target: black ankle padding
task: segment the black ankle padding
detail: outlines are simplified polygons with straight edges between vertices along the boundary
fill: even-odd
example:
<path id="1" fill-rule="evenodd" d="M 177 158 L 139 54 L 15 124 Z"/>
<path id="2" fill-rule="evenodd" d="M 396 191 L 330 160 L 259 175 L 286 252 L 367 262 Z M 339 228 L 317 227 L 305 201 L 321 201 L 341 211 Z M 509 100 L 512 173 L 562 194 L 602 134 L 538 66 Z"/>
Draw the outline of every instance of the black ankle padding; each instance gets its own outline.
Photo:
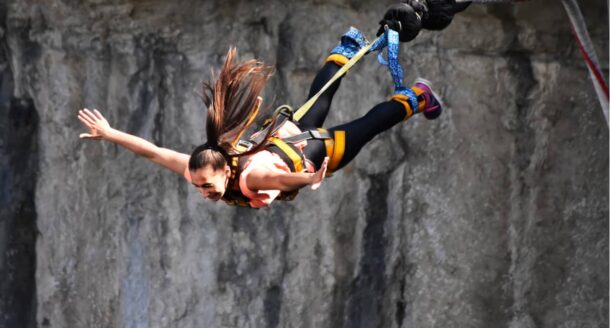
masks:
<path id="1" fill-rule="evenodd" d="M 460 3 L 455 3 L 453 7 L 454 13 L 455 14 L 463 11 L 468 8 L 471 3 L 472 2 L 462 2 Z"/>
<path id="2" fill-rule="evenodd" d="M 401 2 L 410 5 L 422 18 L 426 16 L 428 11 L 427 4 L 427 0 L 401 0 Z"/>
<path id="3" fill-rule="evenodd" d="M 455 14 L 464 10 L 470 5 L 470 2 L 462 3 L 456 3 L 455 0 L 426 0 L 428 11 L 428 15 L 424 17 L 422 24 L 422 28 L 429 30 L 441 30 L 449 26 Z"/>

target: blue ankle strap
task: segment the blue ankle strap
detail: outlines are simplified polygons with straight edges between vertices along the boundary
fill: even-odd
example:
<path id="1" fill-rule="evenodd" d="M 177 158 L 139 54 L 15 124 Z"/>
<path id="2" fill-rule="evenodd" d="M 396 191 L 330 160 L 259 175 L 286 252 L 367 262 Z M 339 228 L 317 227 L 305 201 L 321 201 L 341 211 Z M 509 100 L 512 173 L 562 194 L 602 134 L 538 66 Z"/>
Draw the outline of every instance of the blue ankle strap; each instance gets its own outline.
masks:
<path id="1" fill-rule="evenodd" d="M 378 50 L 379 53 L 377 58 L 380 64 L 388 67 L 393 80 L 396 94 L 401 94 L 406 96 L 411 107 L 414 113 L 418 112 L 418 105 L 417 96 L 414 91 L 407 87 L 403 86 L 403 69 L 398 59 L 400 45 L 399 42 L 399 33 L 389 28 L 384 31 L 384 37 L 377 39 L 377 44 L 373 44 L 372 50 Z M 387 61 L 383 56 L 383 48 L 387 48 Z"/>
<path id="2" fill-rule="evenodd" d="M 331 50 L 330 54 L 339 54 L 344 56 L 349 59 L 350 59 L 362 48 L 368 45 L 369 43 L 363 33 L 354 27 L 350 27 L 350 28 L 346 33 L 342 35 L 340 40 L 340 44 Z"/>
<path id="3" fill-rule="evenodd" d="M 379 48 L 378 60 L 381 65 L 387 66 L 392 76 L 395 88 L 395 90 L 403 86 L 403 69 L 401 65 L 398 60 L 399 50 L 399 33 L 391 29 L 386 29 Z M 383 57 L 383 53 L 382 51 L 384 47 L 387 47 L 387 60 Z"/>
<path id="4" fill-rule="evenodd" d="M 403 69 L 398 59 L 400 46 L 399 33 L 387 27 L 383 35 L 375 40 L 368 52 L 379 51 L 377 58 L 380 64 L 388 67 L 394 83 L 395 93 L 406 95 L 414 112 L 418 109 L 417 97 L 411 89 L 403 86 Z M 363 33 L 354 27 L 351 27 L 341 38 L 341 42 L 331 52 L 331 54 L 340 54 L 350 59 L 362 48 L 369 44 Z M 387 59 L 383 58 L 383 48 L 387 48 Z"/>
<path id="5" fill-rule="evenodd" d="M 388 66 L 394 82 L 395 89 L 403 86 L 403 69 L 398 60 L 399 48 L 399 33 L 389 28 L 385 30 L 384 35 L 376 39 L 368 52 L 379 51 L 378 60 L 381 65 Z M 331 54 L 340 54 L 350 59 L 362 48 L 368 45 L 369 43 L 363 33 L 354 27 L 351 27 L 341 38 L 341 42 L 331 52 Z M 383 49 L 387 47 L 387 60 L 383 58 Z"/>
<path id="6" fill-rule="evenodd" d="M 417 95 L 415 93 L 411 88 L 405 87 L 399 87 L 395 89 L 395 94 L 401 94 L 406 96 L 410 106 L 414 114 L 419 112 L 419 103 L 417 99 Z"/>

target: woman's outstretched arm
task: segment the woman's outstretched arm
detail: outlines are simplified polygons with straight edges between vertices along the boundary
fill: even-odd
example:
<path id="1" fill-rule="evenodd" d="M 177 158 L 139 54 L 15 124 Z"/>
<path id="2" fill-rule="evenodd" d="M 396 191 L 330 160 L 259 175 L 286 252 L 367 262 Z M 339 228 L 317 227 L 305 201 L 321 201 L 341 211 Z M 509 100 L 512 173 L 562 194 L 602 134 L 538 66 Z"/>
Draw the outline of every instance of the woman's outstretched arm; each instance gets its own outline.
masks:
<path id="1" fill-rule="evenodd" d="M 319 170 L 313 173 L 302 172 L 288 173 L 289 172 L 282 173 L 261 169 L 255 169 L 246 177 L 246 183 L 249 189 L 254 190 L 273 190 L 290 191 L 298 189 L 308 185 L 314 190 L 319 187 L 325 176 L 329 159 L 326 156 Z"/>
<path id="2" fill-rule="evenodd" d="M 134 153 L 181 175 L 183 175 L 185 169 L 188 164 L 189 155 L 177 152 L 170 149 L 159 147 L 146 140 L 112 128 L 100 112 L 95 109 L 92 111 L 85 109 L 79 111 L 78 118 L 89 129 L 89 133 L 84 133 L 80 134 L 80 138 L 85 139 L 97 139 L 110 141 L 126 148 Z"/>

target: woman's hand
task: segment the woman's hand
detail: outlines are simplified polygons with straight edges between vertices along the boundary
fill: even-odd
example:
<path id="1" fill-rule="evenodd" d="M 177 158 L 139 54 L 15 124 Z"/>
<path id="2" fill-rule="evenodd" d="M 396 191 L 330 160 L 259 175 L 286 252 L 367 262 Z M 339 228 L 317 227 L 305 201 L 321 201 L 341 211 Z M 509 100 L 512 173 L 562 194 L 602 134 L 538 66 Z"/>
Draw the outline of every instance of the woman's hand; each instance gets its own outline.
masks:
<path id="1" fill-rule="evenodd" d="M 86 108 L 79 111 L 78 117 L 81 122 L 89 129 L 89 133 L 84 133 L 80 134 L 79 138 L 92 139 L 103 139 L 111 129 L 110 125 L 107 121 L 97 109 L 94 109 L 93 112 Z"/>
<path id="2" fill-rule="evenodd" d="M 320 169 L 313 174 L 312 179 L 311 185 L 311 189 L 314 190 L 318 189 L 321 184 L 321 183 L 325 177 L 329 160 L 329 157 L 325 157 L 323 162 L 321 165 Z"/>
<path id="3" fill-rule="evenodd" d="M 86 108 L 79 111 L 78 118 L 89 130 L 89 133 L 84 133 L 80 134 L 80 138 L 89 139 L 102 139 L 114 143 L 127 149 L 139 156 L 141 156 L 174 172 L 183 175 L 188 164 L 190 156 L 186 154 L 181 153 L 162 147 L 158 147 L 152 143 L 133 135 L 111 128 L 109 124 L 99 111 L 95 109 L 92 111 Z"/>

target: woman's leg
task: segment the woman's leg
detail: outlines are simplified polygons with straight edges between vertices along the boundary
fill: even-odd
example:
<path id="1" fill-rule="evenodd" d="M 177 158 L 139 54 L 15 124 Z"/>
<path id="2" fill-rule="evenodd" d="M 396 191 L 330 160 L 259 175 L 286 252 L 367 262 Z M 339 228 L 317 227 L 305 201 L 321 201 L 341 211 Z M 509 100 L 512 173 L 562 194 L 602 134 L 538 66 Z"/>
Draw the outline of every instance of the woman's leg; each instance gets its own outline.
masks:
<path id="1" fill-rule="evenodd" d="M 308 99 L 315 95 L 335 74 L 342 66 L 346 63 L 363 47 L 368 43 L 363 34 L 355 28 L 350 28 L 341 38 L 341 42 L 332 50 L 324 65 L 315 78 L 309 91 Z M 332 99 L 340 84 L 341 78 L 339 78 L 323 93 L 303 117 L 299 121 L 300 128 L 304 130 L 322 127 L 327 116 L 331 105 Z"/>
<path id="2" fill-rule="evenodd" d="M 318 168 L 325 156 L 330 156 L 329 171 L 335 171 L 346 165 L 359 153 L 363 146 L 380 133 L 409 118 L 415 114 L 423 112 L 430 119 L 436 118 L 442 109 L 440 103 L 430 88 L 429 82 L 416 82 L 411 89 L 417 97 L 417 107 L 414 111 L 410 104 L 399 94 L 392 97 L 392 100 L 378 104 L 374 107 L 364 116 L 351 122 L 330 128 L 329 132 L 334 136 L 333 147 L 344 150 L 339 153 L 335 150 L 329 149 L 323 140 L 310 140 L 304 151 L 305 156 Z"/>
<path id="3" fill-rule="evenodd" d="M 299 122 L 299 126 L 302 130 L 313 129 L 324 126 L 323 124 L 328 114 L 331 105 L 332 99 L 340 84 L 341 78 L 336 81 L 324 92 L 321 95 Z M 327 61 L 316 76 L 310 88 L 308 99 L 317 93 L 334 75 L 341 67 L 340 65 L 333 61 Z"/>

